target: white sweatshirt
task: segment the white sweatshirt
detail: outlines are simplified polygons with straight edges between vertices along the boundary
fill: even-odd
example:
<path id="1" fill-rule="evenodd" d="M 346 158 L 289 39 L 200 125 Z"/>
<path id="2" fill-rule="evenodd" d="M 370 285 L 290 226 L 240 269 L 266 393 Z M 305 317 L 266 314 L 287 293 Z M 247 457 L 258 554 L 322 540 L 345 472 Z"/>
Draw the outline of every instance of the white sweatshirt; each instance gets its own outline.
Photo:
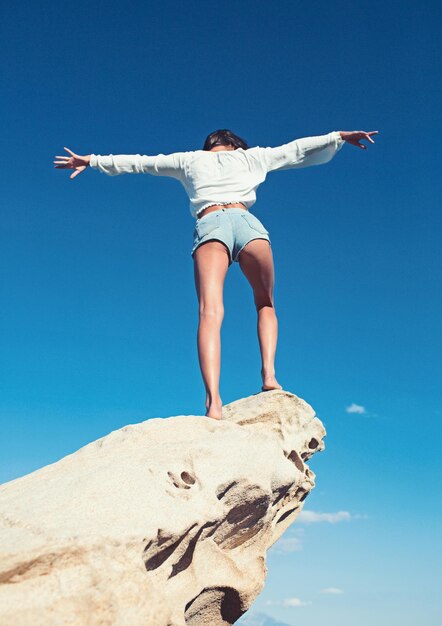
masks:
<path id="1" fill-rule="evenodd" d="M 190 212 L 194 218 L 204 209 L 215 204 L 243 203 L 248 209 L 256 202 L 256 189 L 265 179 L 268 172 L 293 168 L 298 168 L 322 164 L 331 160 L 344 143 L 338 131 L 324 135 L 298 139 L 278 147 L 259 147 L 211 152 L 201 150 L 153 156 L 141 155 L 90 155 L 90 166 L 110 176 L 126 173 L 146 173 L 175 178 L 182 183 L 190 199 Z"/>

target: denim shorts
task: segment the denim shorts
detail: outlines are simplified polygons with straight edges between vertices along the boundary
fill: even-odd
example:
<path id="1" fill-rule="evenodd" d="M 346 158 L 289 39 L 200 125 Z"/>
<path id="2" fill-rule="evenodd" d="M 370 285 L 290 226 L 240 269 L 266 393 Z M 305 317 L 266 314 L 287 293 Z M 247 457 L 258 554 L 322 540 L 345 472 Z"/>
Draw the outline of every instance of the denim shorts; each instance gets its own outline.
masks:
<path id="1" fill-rule="evenodd" d="M 229 266 L 233 261 L 238 262 L 240 253 L 247 243 L 255 239 L 264 239 L 270 243 L 269 233 L 258 219 L 247 210 L 239 208 L 223 208 L 218 210 L 210 212 L 196 221 L 194 233 L 194 241 L 191 253 L 192 257 L 197 248 L 202 244 L 210 240 L 218 240 L 225 244 L 229 252 Z"/>

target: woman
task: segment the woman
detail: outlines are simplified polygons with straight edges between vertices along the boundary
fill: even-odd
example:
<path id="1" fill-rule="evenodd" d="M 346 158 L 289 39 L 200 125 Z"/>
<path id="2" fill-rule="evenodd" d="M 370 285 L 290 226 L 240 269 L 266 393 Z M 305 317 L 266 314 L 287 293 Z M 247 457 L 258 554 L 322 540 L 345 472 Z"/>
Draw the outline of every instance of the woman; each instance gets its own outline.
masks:
<path id="1" fill-rule="evenodd" d="M 223 285 L 228 268 L 233 261 L 238 262 L 252 288 L 258 316 L 258 334 L 262 363 L 262 390 L 282 389 L 276 379 L 274 365 L 278 328 L 273 299 L 274 269 L 269 234 L 260 221 L 248 211 L 256 199 L 256 189 L 270 171 L 309 166 L 329 162 L 346 141 L 365 150 L 367 146 L 359 142 L 365 140 L 374 143 L 371 137 L 379 131 L 337 131 L 321 136 L 299 139 L 275 148 L 249 148 L 245 141 L 228 130 L 218 130 L 208 136 L 202 150 L 154 156 L 138 155 L 96 155 L 80 156 L 65 147 L 70 156 L 56 156 L 55 168 L 76 170 L 69 178 L 73 179 L 89 166 L 109 175 L 128 173 L 148 173 L 176 178 L 182 183 L 190 199 L 190 211 L 196 222 L 192 254 L 194 261 L 195 284 L 199 303 L 199 320 L 197 341 L 199 361 L 206 392 L 206 416 L 220 420 L 222 416 L 222 403 L 219 391 L 220 365 L 220 333 L 223 316 Z"/>

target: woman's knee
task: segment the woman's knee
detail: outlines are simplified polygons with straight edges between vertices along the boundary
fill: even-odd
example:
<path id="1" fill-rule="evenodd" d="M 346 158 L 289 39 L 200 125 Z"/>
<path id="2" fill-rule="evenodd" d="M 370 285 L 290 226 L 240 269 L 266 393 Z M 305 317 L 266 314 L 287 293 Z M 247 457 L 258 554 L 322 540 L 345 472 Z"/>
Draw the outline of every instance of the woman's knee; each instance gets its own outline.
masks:
<path id="1" fill-rule="evenodd" d="M 274 309 L 274 300 L 273 295 L 266 292 L 258 292 L 254 291 L 254 300 L 257 311 L 265 307 L 268 307 Z"/>
<path id="2" fill-rule="evenodd" d="M 223 304 L 206 304 L 202 303 L 199 307 L 199 316 L 200 320 L 212 321 L 220 323 L 223 321 L 224 315 L 224 308 Z"/>

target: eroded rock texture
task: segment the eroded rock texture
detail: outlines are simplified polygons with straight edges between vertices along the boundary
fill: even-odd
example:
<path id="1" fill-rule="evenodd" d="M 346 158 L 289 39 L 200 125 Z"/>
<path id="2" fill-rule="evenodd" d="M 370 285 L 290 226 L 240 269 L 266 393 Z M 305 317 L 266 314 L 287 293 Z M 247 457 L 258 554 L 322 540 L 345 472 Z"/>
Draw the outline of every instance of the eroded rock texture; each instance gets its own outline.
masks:
<path id="1" fill-rule="evenodd" d="M 314 452 L 323 448 L 324 429 L 310 405 L 286 391 L 272 391 L 242 399 L 226 406 L 222 422 L 199 416 L 181 416 L 151 420 L 119 429 L 51 465 L 0 487 L 0 626 L 217 626 L 233 624 L 250 606 L 263 587 L 266 574 L 266 551 L 296 518 L 314 484 L 314 475 L 305 463 Z"/>

